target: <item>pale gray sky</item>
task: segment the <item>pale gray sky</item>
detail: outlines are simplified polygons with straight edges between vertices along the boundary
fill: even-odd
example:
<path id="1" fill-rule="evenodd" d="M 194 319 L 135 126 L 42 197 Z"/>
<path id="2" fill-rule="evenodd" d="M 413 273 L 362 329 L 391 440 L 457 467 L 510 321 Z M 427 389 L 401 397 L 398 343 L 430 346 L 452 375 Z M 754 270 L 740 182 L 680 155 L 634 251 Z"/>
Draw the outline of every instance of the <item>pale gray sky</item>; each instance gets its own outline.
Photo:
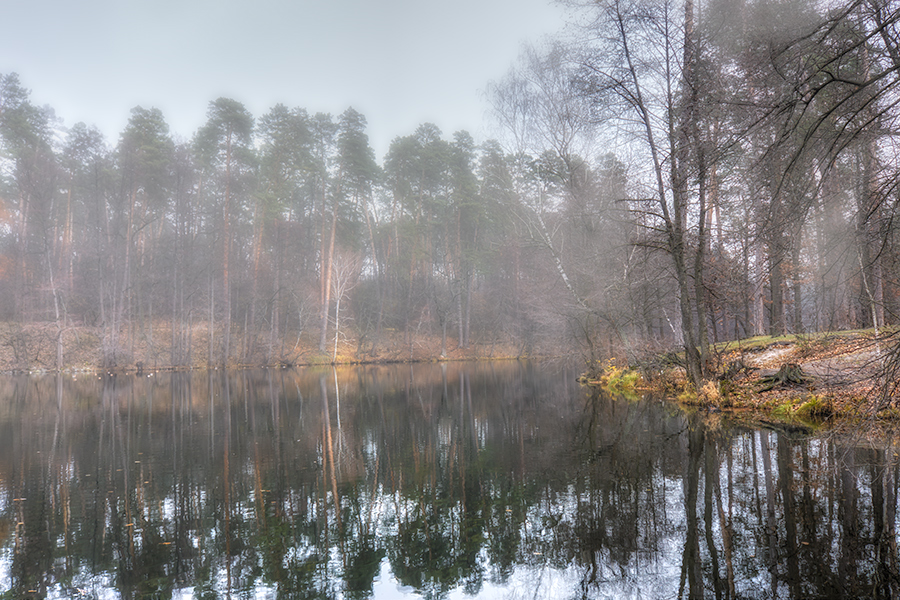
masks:
<path id="1" fill-rule="evenodd" d="M 174 134 L 188 140 L 205 119 L 208 102 L 224 95 L 243 102 L 257 118 L 277 103 L 338 114 L 351 105 L 367 117 L 369 137 L 380 161 L 392 138 L 412 133 L 421 122 L 435 122 L 448 138 L 455 130 L 466 129 L 480 140 L 487 105 L 481 94 L 488 81 L 503 77 L 518 56 L 523 43 L 535 42 L 562 29 L 564 10 L 549 0 L 117 0 L 0 0 L 5 30 L 0 38 L 0 73 L 18 72 L 34 103 L 51 105 L 68 126 L 80 121 L 99 127 L 114 144 L 134 106 L 161 108 Z"/>

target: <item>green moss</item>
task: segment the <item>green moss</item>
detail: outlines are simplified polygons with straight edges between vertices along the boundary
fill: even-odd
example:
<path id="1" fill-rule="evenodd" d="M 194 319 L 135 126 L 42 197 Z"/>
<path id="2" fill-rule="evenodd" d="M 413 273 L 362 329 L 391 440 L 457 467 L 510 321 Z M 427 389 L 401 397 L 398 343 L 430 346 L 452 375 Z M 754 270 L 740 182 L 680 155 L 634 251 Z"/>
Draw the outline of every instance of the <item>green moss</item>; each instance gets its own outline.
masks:
<path id="1" fill-rule="evenodd" d="M 830 398 L 812 395 L 801 399 L 797 398 L 772 402 L 762 407 L 774 417 L 787 422 L 798 422 L 808 426 L 815 427 L 835 414 L 834 408 Z"/>
<path id="2" fill-rule="evenodd" d="M 830 399 L 819 396 L 813 395 L 795 409 L 794 413 L 798 418 L 805 419 L 821 419 L 831 417 L 834 413 L 834 408 Z"/>
<path id="3" fill-rule="evenodd" d="M 771 409 L 771 414 L 776 417 L 791 419 L 794 415 L 794 407 L 792 401 L 786 401 L 778 404 Z"/>

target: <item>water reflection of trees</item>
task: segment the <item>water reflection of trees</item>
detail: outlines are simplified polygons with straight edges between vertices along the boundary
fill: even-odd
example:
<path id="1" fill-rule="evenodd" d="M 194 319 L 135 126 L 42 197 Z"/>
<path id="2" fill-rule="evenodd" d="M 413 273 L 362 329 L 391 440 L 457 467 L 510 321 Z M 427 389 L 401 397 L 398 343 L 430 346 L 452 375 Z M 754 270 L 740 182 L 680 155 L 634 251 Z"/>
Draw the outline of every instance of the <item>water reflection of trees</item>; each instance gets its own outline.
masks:
<path id="1" fill-rule="evenodd" d="M 101 595 L 103 588 L 117 588 L 124 597 L 171 597 L 175 590 L 191 589 L 195 597 L 247 596 L 266 588 L 279 597 L 370 597 L 383 570 L 427 598 L 442 598 L 456 588 L 474 596 L 491 586 L 527 587 L 532 593 L 563 581 L 572 596 L 632 595 L 698 598 L 896 596 L 898 592 L 896 535 L 898 460 L 891 446 L 861 446 L 835 438 L 805 439 L 774 431 L 737 429 L 651 401 L 631 402 L 588 396 L 572 384 L 574 373 L 518 364 L 444 365 L 170 375 L 150 377 L 6 379 L 0 388 L 0 583 L 10 597 Z"/>

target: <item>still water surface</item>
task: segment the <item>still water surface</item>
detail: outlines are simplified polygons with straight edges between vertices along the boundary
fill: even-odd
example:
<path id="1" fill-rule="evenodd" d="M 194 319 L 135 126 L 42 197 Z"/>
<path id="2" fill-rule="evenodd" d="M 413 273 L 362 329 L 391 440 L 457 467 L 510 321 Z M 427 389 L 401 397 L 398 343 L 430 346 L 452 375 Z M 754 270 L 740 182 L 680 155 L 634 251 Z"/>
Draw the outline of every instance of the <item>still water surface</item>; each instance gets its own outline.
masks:
<path id="1" fill-rule="evenodd" d="M 894 446 L 859 441 L 851 436 L 806 436 L 729 425 L 725 420 L 691 415 L 659 401 L 615 399 L 576 386 L 577 370 L 561 364 L 506 362 L 116 376 L 7 377 L 0 381 L 0 598 L 716 598 L 895 597 L 898 591 L 897 537 L 898 459 Z"/>

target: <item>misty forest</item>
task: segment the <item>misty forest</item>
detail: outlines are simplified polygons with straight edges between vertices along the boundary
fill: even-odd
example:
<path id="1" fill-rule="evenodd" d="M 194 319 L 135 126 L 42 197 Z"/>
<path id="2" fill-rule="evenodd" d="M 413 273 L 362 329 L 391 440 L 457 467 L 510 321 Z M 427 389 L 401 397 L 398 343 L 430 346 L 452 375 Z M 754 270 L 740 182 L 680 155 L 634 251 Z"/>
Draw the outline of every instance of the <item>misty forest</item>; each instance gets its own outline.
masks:
<path id="1" fill-rule="evenodd" d="M 0 317 L 6 368 L 69 368 L 87 360 L 104 367 L 265 365 L 471 355 L 536 356 L 575 352 L 592 361 L 614 356 L 630 360 L 681 347 L 689 379 L 698 384 L 715 369 L 712 346 L 720 341 L 758 335 L 893 326 L 900 306 L 898 227 L 894 223 L 900 179 L 894 128 L 900 115 L 900 4 L 880 1 L 714 0 L 696 7 L 692 0 L 570 1 L 572 29 L 559 39 L 526 49 L 507 75 L 485 85 L 485 97 L 497 135 L 481 142 L 465 131 L 443 132 L 429 122 L 395 137 L 380 163 L 368 141 L 366 116 L 349 107 L 337 116 L 279 104 L 253 116 L 237 98 L 210 101 L 206 121 L 187 141 L 171 134 L 162 111 L 138 105 L 116 141 L 89 125 L 64 126 L 51 108 L 32 103 L 25 73 L 0 75 Z"/>
<path id="2" fill-rule="evenodd" d="M 205 120 L 192 132 L 172 132 L 162 109 L 127 106 L 116 140 L 87 123 L 68 124 L 32 97 L 26 72 L 0 75 L 0 599 L 449 598 L 900 598 L 900 220 L 900 0 L 563 0 L 570 24 L 556 38 L 524 47 L 517 62 L 482 89 L 490 132 L 444 131 L 429 121 L 396 133 L 379 158 L 359 105 L 328 114 L 279 103 L 255 115 L 237 95 L 209 99 Z M 739 376 L 729 372 L 753 341 L 766 344 Z M 831 361 L 853 335 L 870 345 Z M 813 361 L 801 346 L 827 341 Z"/>

